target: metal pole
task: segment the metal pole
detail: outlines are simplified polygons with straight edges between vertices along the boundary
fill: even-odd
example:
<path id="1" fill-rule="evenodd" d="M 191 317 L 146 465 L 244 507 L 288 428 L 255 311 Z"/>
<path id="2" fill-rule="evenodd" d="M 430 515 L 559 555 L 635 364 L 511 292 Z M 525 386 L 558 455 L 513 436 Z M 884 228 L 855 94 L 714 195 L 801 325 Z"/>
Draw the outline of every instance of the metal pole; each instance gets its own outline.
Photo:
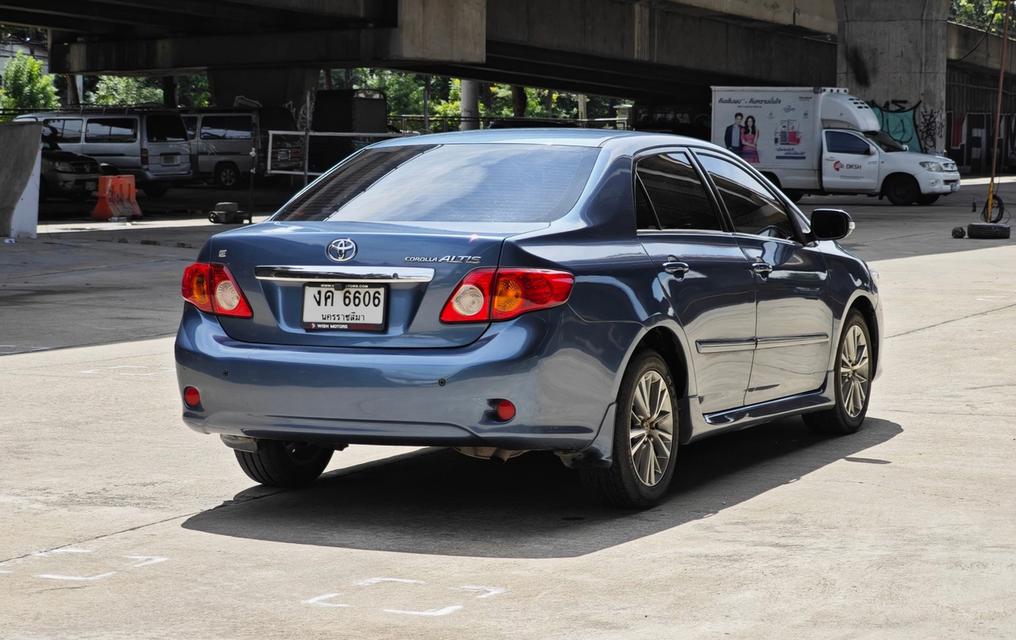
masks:
<path id="1" fill-rule="evenodd" d="M 310 134 L 312 120 L 311 109 L 311 90 L 307 90 L 305 98 L 305 110 L 304 135 L 303 180 L 303 185 L 306 186 L 309 182 L 309 156 Z"/>
<path id="2" fill-rule="evenodd" d="M 430 133 L 430 108 L 431 86 L 431 75 L 424 75 L 423 100 L 423 125 L 424 133 Z"/>
<path id="3" fill-rule="evenodd" d="M 995 182 L 997 167 L 998 140 L 1000 125 L 1005 72 L 1007 63 L 1009 21 L 1011 4 L 1010 0 L 1006 0 L 1004 9 L 1002 46 L 994 124 L 992 132 L 993 137 L 991 177 L 989 183 L 988 196 L 984 214 L 984 222 L 990 222 L 993 215 L 992 211 L 994 202 Z"/>

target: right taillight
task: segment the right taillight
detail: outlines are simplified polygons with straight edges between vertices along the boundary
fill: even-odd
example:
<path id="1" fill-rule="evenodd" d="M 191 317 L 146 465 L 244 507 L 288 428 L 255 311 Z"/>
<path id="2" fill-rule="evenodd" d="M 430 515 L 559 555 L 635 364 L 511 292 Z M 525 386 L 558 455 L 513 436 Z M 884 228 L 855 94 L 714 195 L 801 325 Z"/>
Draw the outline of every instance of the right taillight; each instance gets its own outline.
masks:
<path id="1" fill-rule="evenodd" d="M 226 266 L 221 264 L 199 262 L 186 267 L 182 281 L 181 290 L 184 299 L 202 311 L 222 316 L 246 318 L 252 317 L 252 311 L 241 289 Z"/>
<path id="2" fill-rule="evenodd" d="M 484 322 L 508 320 L 529 312 L 558 306 L 567 302 L 574 284 L 574 276 L 568 272 L 540 269 L 512 268 L 480 269 L 470 272 L 455 289 L 441 313 L 441 321 L 447 323 Z"/>

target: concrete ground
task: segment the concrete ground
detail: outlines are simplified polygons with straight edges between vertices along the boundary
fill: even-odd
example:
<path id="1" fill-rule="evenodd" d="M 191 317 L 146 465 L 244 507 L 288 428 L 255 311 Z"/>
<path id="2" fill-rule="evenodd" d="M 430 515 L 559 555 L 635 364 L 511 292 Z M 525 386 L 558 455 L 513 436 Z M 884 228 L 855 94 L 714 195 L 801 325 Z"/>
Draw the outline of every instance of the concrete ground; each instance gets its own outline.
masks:
<path id="1" fill-rule="evenodd" d="M 1011 241 L 952 240 L 949 229 L 971 221 L 970 196 L 984 189 L 971 186 L 941 206 L 896 208 L 864 198 L 805 199 L 805 206 L 846 206 L 859 226 L 849 244 L 878 269 L 887 310 L 884 373 L 875 386 L 868 420 L 857 435 L 831 439 L 812 436 L 797 418 L 695 444 L 682 450 L 677 481 L 664 505 L 641 513 L 615 512 L 587 503 L 574 477 L 549 456 L 531 454 L 503 465 L 470 460 L 447 451 L 353 447 L 336 455 L 327 475 L 309 491 L 289 492 L 253 486 L 217 439 L 191 433 L 180 423 L 170 337 L 140 338 L 171 333 L 179 312 L 176 278 L 195 247 L 210 229 L 199 226 L 53 233 L 0 251 L 0 341 L 17 354 L 0 357 L 0 446 L 6 453 L 0 483 L 0 634 L 5 638 L 689 638 L 1012 638 L 1016 633 L 1016 419 L 1011 400 L 1016 383 L 1011 323 L 1016 323 L 1016 245 Z M 115 313 L 124 317 L 116 334 L 108 325 Z"/>

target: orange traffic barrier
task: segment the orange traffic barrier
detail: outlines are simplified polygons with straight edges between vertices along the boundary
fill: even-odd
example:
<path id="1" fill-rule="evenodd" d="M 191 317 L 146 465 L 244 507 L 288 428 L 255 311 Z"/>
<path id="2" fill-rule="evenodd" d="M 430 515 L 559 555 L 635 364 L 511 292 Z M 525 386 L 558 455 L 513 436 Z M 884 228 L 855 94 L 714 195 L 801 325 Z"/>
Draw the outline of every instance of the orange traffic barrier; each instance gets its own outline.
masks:
<path id="1" fill-rule="evenodd" d="M 115 176 L 100 176 L 98 183 L 97 201 L 92 213 L 92 219 L 106 221 L 116 218 L 123 218 L 136 219 L 142 217 L 142 213 L 137 201 L 136 185 L 134 176 L 128 175 L 119 175 Z"/>

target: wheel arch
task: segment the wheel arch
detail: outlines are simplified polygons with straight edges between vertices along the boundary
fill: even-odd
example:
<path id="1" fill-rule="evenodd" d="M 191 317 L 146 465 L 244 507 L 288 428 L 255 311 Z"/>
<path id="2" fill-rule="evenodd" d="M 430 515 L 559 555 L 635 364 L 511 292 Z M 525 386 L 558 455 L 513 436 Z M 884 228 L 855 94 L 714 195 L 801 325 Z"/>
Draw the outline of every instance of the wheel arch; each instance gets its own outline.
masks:
<path id="1" fill-rule="evenodd" d="M 872 371 L 877 371 L 881 354 L 882 329 L 879 322 L 879 315 L 877 309 L 877 303 L 873 300 L 868 292 L 858 291 L 844 307 L 844 311 L 839 320 L 839 326 L 836 335 L 836 341 L 833 345 L 830 361 L 830 371 L 835 368 L 836 349 L 848 316 L 855 310 L 859 311 L 866 321 L 872 341 L 871 347 L 873 363 Z"/>
<path id="2" fill-rule="evenodd" d="M 659 353 L 668 366 L 679 398 L 679 403 L 682 408 L 689 405 L 688 399 L 695 396 L 697 392 L 692 362 L 685 338 L 679 326 L 666 322 L 659 322 L 644 329 L 633 343 L 617 376 L 614 393 L 615 398 L 620 389 L 621 381 L 636 354 L 643 350 L 650 349 Z M 683 408 L 680 412 L 679 433 L 681 443 L 687 442 L 690 437 L 692 427 L 690 417 Z"/>

